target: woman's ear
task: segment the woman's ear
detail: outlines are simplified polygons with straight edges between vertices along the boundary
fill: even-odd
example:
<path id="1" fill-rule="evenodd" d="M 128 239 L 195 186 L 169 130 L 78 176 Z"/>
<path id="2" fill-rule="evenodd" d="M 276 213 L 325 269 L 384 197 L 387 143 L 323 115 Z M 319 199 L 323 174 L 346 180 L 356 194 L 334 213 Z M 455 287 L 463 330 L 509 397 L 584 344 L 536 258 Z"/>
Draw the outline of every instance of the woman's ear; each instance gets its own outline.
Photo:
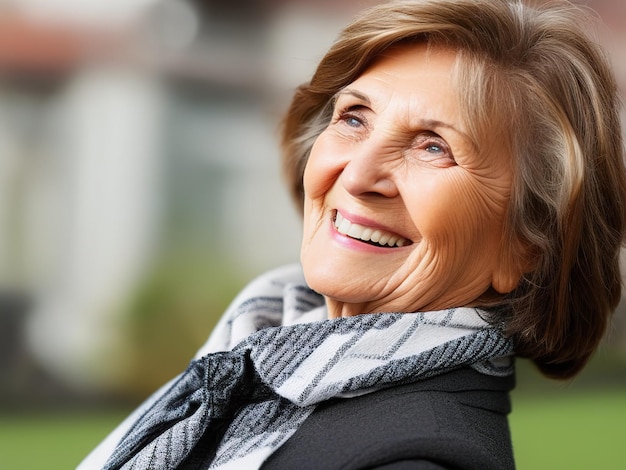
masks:
<path id="1" fill-rule="evenodd" d="M 500 268 L 493 272 L 492 281 L 492 286 L 494 290 L 501 294 L 506 294 L 514 290 L 518 285 L 523 273 L 519 270 L 516 270 Z"/>
<path id="2" fill-rule="evenodd" d="M 537 257 L 531 247 L 517 239 L 513 243 L 509 243 L 501 249 L 500 261 L 492 275 L 492 287 L 499 293 L 506 294 L 516 289 L 523 275 L 533 271 L 537 264 Z"/>

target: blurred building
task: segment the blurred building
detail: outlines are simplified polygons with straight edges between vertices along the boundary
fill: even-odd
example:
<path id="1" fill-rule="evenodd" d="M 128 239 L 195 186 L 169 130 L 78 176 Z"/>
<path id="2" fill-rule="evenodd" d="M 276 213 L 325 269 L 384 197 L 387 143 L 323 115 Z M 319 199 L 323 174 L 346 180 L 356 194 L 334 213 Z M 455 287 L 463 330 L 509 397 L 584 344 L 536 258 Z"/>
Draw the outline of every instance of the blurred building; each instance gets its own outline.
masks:
<path id="1" fill-rule="evenodd" d="M 376 1 L 195 0 L 7 0 L 0 4 L 0 348 L 0 373 L 8 379 L 0 388 L 0 396 L 19 396 L 43 379 L 54 390 L 96 390 L 120 378 L 116 374 L 132 354 L 121 331 L 130 300 L 140 290 L 145 311 L 155 307 L 148 300 L 163 295 L 164 283 L 203 284 L 207 290 L 221 290 L 225 271 L 242 283 L 267 268 L 298 260 L 300 230 L 298 216 L 281 181 L 277 128 L 294 86 L 306 80 L 340 28 L 355 11 Z M 610 45 L 622 89 L 626 89 L 626 11 L 624 2 L 596 0 L 591 2 L 611 26 L 603 40 Z M 188 328 L 195 336 L 178 338 L 182 345 L 157 345 L 148 352 L 163 350 L 163 363 L 178 353 L 185 359 L 209 332 L 190 319 Z M 159 270 L 169 276 L 181 267 L 171 259 L 183 260 L 181 273 L 145 287 L 146 280 Z M 201 293 L 193 315 L 214 305 Z M 156 383 L 172 374 L 165 366 L 154 373 Z M 185 324 L 182 312 L 176 323 Z"/>
<path id="2" fill-rule="evenodd" d="M 1 343 L 6 351 L 2 364 L 10 391 L 39 388 L 30 383 L 48 376 L 72 387 L 101 387 L 120 366 L 102 359 L 120 347 L 120 320 L 125 304 L 162 256 L 204 259 L 217 273 L 227 265 L 244 281 L 262 270 L 298 259 L 300 223 L 280 179 L 277 125 L 292 88 L 305 80 L 350 10 L 337 13 L 331 4 L 295 2 L 283 7 L 277 2 L 227 2 L 141 1 L 129 2 L 16 0 L 2 4 L 0 18 L 0 266 Z"/>

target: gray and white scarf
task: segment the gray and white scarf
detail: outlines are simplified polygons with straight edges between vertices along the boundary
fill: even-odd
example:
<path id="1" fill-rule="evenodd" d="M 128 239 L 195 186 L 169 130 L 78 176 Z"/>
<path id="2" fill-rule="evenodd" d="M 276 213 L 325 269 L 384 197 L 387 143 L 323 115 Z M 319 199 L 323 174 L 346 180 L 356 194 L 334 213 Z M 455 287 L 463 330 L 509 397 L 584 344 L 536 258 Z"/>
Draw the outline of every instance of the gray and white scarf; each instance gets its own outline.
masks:
<path id="1" fill-rule="evenodd" d="M 235 300 L 187 370 L 149 401 L 137 419 L 123 430 L 124 434 L 105 464 L 105 469 L 171 469 L 175 468 L 256 469 L 291 436 L 320 403 L 332 398 L 356 396 L 400 384 L 413 382 L 464 366 L 469 366 L 484 374 L 502 376 L 512 373 L 512 344 L 497 328 L 484 321 L 484 312 L 471 308 L 460 308 L 434 312 L 370 314 L 327 320 L 324 299 L 306 286 L 299 266 L 288 266 L 263 275 L 247 287 Z"/>

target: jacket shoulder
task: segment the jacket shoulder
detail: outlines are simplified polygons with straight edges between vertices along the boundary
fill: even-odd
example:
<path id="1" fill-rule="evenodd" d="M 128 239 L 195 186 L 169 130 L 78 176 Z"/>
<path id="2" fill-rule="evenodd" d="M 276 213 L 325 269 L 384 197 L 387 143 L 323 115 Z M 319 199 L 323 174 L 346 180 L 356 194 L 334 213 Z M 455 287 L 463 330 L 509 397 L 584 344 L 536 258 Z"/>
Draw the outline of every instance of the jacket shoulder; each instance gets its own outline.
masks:
<path id="1" fill-rule="evenodd" d="M 507 416 L 510 411 L 509 392 L 515 383 L 512 377 L 502 378 L 486 376 L 470 369 L 460 369 L 455 371 L 414 383 L 394 387 L 353 398 L 331 400 L 320 405 L 286 443 L 274 453 L 262 467 L 267 470 L 295 468 L 304 469 L 324 469 L 394 468 L 394 464 L 403 462 L 407 469 L 414 462 L 413 468 L 429 468 L 498 469 L 514 469 L 512 448 Z"/>

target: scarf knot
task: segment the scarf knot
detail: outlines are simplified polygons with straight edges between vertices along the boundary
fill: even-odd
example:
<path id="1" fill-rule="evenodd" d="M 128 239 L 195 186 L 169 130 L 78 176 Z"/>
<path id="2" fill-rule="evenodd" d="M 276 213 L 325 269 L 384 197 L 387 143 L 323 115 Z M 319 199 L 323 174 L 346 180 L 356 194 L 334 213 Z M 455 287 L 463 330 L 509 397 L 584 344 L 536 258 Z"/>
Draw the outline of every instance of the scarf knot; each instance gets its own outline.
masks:
<path id="1" fill-rule="evenodd" d="M 273 393 L 256 375 L 249 350 L 241 349 L 236 351 L 212 353 L 192 361 L 185 371 L 163 395 L 135 423 L 105 465 L 105 470 L 133 468 L 148 468 L 171 469 L 187 464 L 193 460 L 206 461 L 206 452 L 215 448 L 238 409 L 248 403 L 266 399 Z M 202 440 L 202 446 L 196 445 Z"/>

